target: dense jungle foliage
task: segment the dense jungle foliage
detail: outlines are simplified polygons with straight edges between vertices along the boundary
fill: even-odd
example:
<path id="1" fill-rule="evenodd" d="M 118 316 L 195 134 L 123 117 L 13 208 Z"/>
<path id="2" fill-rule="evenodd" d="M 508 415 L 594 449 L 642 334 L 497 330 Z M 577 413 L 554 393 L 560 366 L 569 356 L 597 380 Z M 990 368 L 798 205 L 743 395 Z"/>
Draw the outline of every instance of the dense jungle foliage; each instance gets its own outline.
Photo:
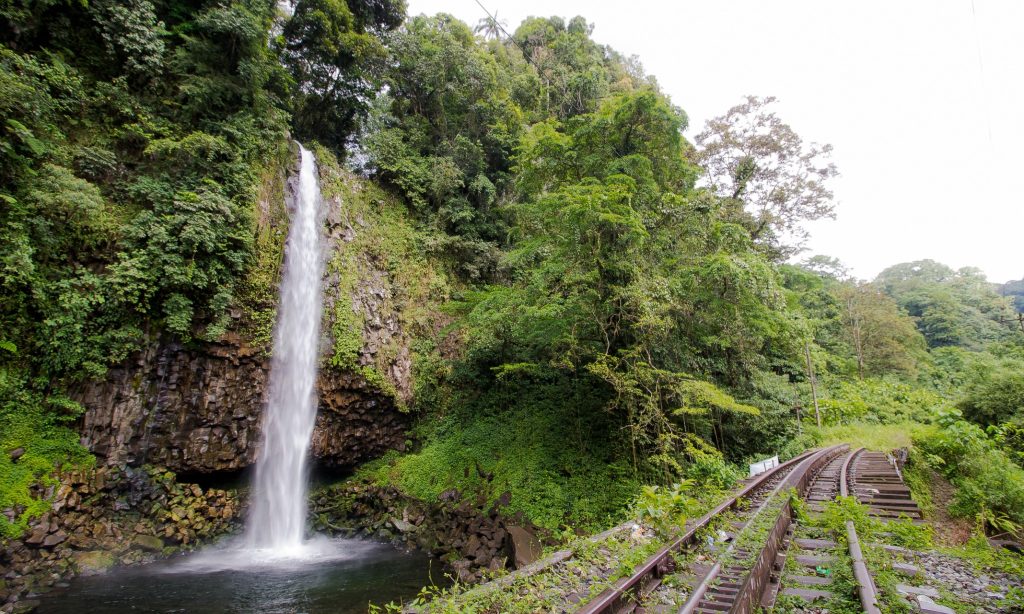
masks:
<path id="1" fill-rule="evenodd" d="M 89 462 L 71 430 L 81 410 L 68 393 L 160 335 L 196 344 L 217 339 L 233 325 L 229 313 L 263 308 L 253 282 L 270 263 L 259 257 L 257 195 L 261 177 L 286 163 L 289 136 L 328 148 L 399 202 L 415 235 L 407 241 L 447 277 L 451 300 L 435 305 L 449 323 L 416 348 L 416 449 L 369 464 L 359 475 L 428 499 L 452 488 L 493 498 L 511 491 L 513 507 L 542 527 L 599 527 L 615 519 L 644 484 L 693 479 L 708 489 L 727 486 L 740 462 L 764 455 L 795 453 L 821 436 L 815 425 L 924 423 L 942 434 L 921 444 L 931 464 L 961 488 L 963 514 L 1024 523 L 1024 338 L 1018 282 L 996 287 L 976 269 L 953 269 L 928 260 L 891 266 L 871 282 L 852 279 L 836 260 L 818 255 L 795 264 L 805 221 L 832 216 L 830 147 L 805 143 L 772 110 L 773 99 L 750 97 L 706 125 L 692 142 L 682 136 L 690 121 L 638 62 L 593 41 L 586 18 L 529 18 L 508 34 L 491 19 L 473 28 L 448 15 L 406 17 L 401 2 L 390 0 L 298 0 L 290 17 L 270 0 L 6 1 L 0 4 L 0 109 L 0 439 L 5 451 L 25 448 L 18 462 L 0 453 L 0 510 L 22 504 L 24 512 L 3 527 L 11 535 L 40 507 L 27 488 L 61 462 Z"/>

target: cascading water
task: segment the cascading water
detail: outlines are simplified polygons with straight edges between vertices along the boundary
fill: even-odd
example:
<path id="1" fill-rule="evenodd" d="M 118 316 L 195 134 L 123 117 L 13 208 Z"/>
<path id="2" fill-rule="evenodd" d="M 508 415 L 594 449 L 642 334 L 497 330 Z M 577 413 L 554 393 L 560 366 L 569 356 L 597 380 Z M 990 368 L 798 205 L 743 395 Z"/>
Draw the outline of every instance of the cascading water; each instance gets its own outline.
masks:
<path id="1" fill-rule="evenodd" d="M 284 553 L 302 548 L 306 522 L 306 460 L 316 416 L 316 381 L 322 307 L 321 282 L 323 269 L 320 234 L 320 192 L 314 155 L 300 145 L 301 161 L 297 191 L 285 256 L 269 384 L 269 401 L 263 420 L 263 445 L 258 461 L 250 514 L 246 531 L 246 544 L 249 548 Z"/>
<path id="2" fill-rule="evenodd" d="M 269 382 L 269 399 L 263 418 L 263 439 L 257 465 L 246 528 L 242 537 L 205 550 L 166 570 L 172 573 L 230 569 L 249 570 L 270 566 L 277 570 L 320 562 L 358 558 L 367 548 L 349 541 L 324 537 L 305 539 L 308 480 L 306 462 L 317 411 L 316 387 L 322 308 L 323 260 L 321 238 L 321 197 L 315 156 L 300 145 L 301 163 L 284 260 Z"/>

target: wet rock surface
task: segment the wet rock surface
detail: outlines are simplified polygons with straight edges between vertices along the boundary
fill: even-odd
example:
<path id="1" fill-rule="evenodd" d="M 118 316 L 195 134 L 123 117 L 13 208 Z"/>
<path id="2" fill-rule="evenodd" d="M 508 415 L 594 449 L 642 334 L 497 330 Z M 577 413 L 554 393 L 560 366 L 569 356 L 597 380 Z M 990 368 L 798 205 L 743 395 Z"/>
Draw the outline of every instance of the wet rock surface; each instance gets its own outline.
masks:
<path id="1" fill-rule="evenodd" d="M 396 409 L 392 399 L 379 393 L 361 377 L 350 372 L 321 371 L 318 379 L 319 393 L 319 407 L 311 443 L 311 453 L 322 465 L 335 469 L 347 469 L 367 460 L 379 457 L 391 449 L 406 451 L 406 433 L 411 425 L 411 416 Z"/>
<path id="2" fill-rule="evenodd" d="M 157 343 L 111 371 L 105 381 L 88 383 L 75 396 L 87 408 L 80 430 L 83 442 L 103 464 L 138 466 L 145 463 L 164 466 L 178 472 L 210 473 L 243 469 L 256 463 L 261 417 L 265 402 L 269 361 L 261 350 L 247 345 L 236 336 L 227 336 L 224 342 L 189 349 L 176 342 Z M 392 399 L 367 384 L 357 373 L 323 370 L 318 380 L 320 404 L 312 448 L 314 458 L 332 468 L 348 468 L 381 455 L 389 449 L 403 449 L 410 416 L 397 410 Z"/>
<path id="3" fill-rule="evenodd" d="M 58 483 L 45 487 L 39 495 L 52 501 L 50 510 L 34 520 L 23 538 L 5 542 L 0 553 L 0 612 L 30 611 L 39 595 L 77 575 L 102 573 L 114 565 L 145 562 L 184 549 L 190 549 L 238 528 L 241 508 L 238 493 L 177 482 L 173 474 L 163 469 L 101 466 L 95 469 L 60 474 Z M 20 510 L 4 510 L 15 515 Z"/>
<path id="4" fill-rule="evenodd" d="M 358 482 L 351 482 L 317 491 L 311 498 L 312 525 L 319 531 L 346 536 L 363 536 L 425 551 L 447 563 L 458 580 L 464 583 L 473 583 L 481 581 L 487 572 L 516 568 L 517 560 L 525 565 L 539 554 L 540 546 L 538 531 L 517 514 L 507 515 L 503 511 L 510 501 L 507 493 L 490 505 L 480 498 L 466 498 L 457 491 L 447 491 L 435 502 L 426 502 L 406 496 L 393 488 Z M 520 548 L 527 548 L 525 553 L 516 548 L 513 534 L 519 534 Z"/>
<path id="5" fill-rule="evenodd" d="M 87 408 L 80 429 L 83 444 L 98 457 L 98 461 L 111 465 L 126 464 L 136 466 L 146 463 L 165 466 L 173 470 L 206 473 L 244 468 L 254 463 L 259 439 L 261 410 L 264 402 L 269 364 L 261 349 L 248 346 L 235 336 L 222 344 L 210 344 L 192 349 L 174 341 L 154 344 L 119 367 L 110 370 L 106 379 L 85 385 L 75 396 Z"/>

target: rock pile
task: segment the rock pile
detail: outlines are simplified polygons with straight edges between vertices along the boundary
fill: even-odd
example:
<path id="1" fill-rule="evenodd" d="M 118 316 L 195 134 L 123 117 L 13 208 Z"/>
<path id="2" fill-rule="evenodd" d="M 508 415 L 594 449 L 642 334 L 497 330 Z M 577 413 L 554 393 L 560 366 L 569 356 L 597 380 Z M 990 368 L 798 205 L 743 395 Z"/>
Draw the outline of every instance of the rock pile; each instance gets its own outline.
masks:
<path id="1" fill-rule="evenodd" d="M 1019 585 L 1020 579 L 1005 573 L 993 570 L 986 573 L 980 573 L 965 561 L 934 552 L 916 553 L 919 564 L 927 579 L 931 580 L 947 589 L 962 602 L 969 603 L 979 612 L 1000 612 L 1013 611 L 1012 607 L 1004 603 L 1011 589 Z"/>
<path id="2" fill-rule="evenodd" d="M 156 468 L 100 467 L 95 469 L 68 472 L 60 476 L 58 483 L 44 488 L 37 494 L 52 501 L 51 510 L 35 520 L 23 538 L 6 542 L 0 555 L 0 611 L 8 612 L 31 605 L 34 597 L 78 574 L 99 573 L 115 564 L 139 563 L 209 540 L 236 528 L 241 504 L 236 493 L 212 488 L 204 490 L 197 485 L 178 483 L 172 473 Z M 12 518 L 23 510 L 9 509 L 3 512 Z"/>
<path id="3" fill-rule="evenodd" d="M 426 551 L 448 563 L 461 583 L 479 582 L 486 572 L 524 566 L 539 557 L 541 547 L 535 530 L 518 515 L 507 516 L 501 511 L 510 501 L 507 493 L 490 505 L 482 498 L 466 499 L 457 491 L 444 492 L 437 502 L 426 502 L 406 496 L 394 488 L 357 481 L 327 488 L 314 493 L 311 503 L 312 524 L 320 531 L 350 536 L 360 535 Z"/>

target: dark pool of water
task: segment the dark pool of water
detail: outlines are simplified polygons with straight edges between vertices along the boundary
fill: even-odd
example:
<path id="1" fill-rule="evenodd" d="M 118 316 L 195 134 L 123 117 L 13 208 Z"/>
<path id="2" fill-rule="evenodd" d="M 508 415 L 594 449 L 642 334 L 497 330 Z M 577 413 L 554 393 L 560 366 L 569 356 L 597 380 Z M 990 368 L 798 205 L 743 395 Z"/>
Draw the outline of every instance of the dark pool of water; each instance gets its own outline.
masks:
<path id="1" fill-rule="evenodd" d="M 44 597 L 37 612 L 45 614 L 117 613 L 132 612 L 161 613 L 303 613 L 314 614 L 367 612 L 370 603 L 380 604 L 416 596 L 422 586 L 445 579 L 438 562 L 420 553 L 401 552 L 389 546 L 354 540 L 339 542 L 352 556 L 309 562 L 281 561 L 239 569 L 217 569 L 206 564 L 194 564 L 198 555 L 180 557 L 149 565 L 115 570 L 103 575 L 75 579 L 69 588 L 55 590 Z"/>

